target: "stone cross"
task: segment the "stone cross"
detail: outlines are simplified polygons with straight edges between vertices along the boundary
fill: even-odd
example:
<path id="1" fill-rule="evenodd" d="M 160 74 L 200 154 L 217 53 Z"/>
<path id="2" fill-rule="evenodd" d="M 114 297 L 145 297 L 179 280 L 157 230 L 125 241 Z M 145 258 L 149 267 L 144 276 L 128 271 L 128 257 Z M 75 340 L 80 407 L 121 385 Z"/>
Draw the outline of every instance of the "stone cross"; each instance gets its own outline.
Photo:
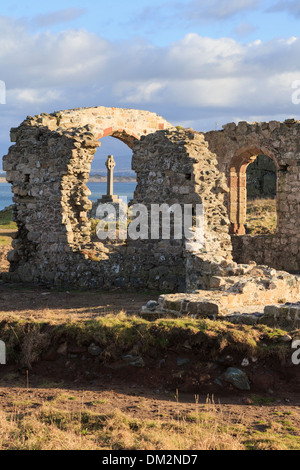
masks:
<path id="1" fill-rule="evenodd" d="M 106 165 L 108 171 L 107 174 L 107 196 L 113 196 L 113 171 L 116 164 L 114 160 L 113 155 L 109 155 L 105 165 Z"/>
<path id="2" fill-rule="evenodd" d="M 105 164 L 107 168 L 107 194 L 102 196 L 102 199 L 98 200 L 98 203 L 114 203 L 114 202 L 118 203 L 119 199 L 118 200 L 118 196 L 113 195 L 113 171 L 116 164 L 114 160 L 113 155 L 109 155 L 107 160 Z"/>

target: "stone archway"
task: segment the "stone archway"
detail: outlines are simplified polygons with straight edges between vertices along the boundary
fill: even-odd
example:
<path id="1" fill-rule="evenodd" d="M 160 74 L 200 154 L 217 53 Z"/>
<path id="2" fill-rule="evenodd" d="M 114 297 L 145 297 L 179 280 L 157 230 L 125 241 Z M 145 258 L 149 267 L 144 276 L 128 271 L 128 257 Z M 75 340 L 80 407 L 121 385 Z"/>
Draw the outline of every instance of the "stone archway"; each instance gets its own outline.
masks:
<path id="1" fill-rule="evenodd" d="M 64 223 L 68 227 L 67 234 L 69 245 L 75 249 L 79 247 L 87 246 L 91 241 L 91 233 L 90 220 L 87 213 L 92 209 L 92 203 L 89 198 L 90 192 L 87 185 L 89 180 L 92 162 L 94 158 L 97 148 L 101 146 L 101 139 L 110 136 L 116 138 L 132 148 L 135 141 L 140 139 L 138 136 L 125 130 L 120 129 L 117 131 L 111 130 L 98 134 L 95 139 L 92 135 L 88 136 L 89 141 L 82 140 L 82 136 L 80 136 L 80 144 L 72 152 L 72 157 L 69 162 L 67 170 L 61 177 L 61 202 L 63 214 L 65 214 Z"/>
<path id="2" fill-rule="evenodd" d="M 50 239 L 45 249 L 56 251 L 77 248 L 90 241 L 90 225 L 87 214 L 91 207 L 87 185 L 94 153 L 100 145 L 99 139 L 108 136 L 117 138 L 132 148 L 134 142 L 151 133 L 172 127 L 165 119 L 154 113 L 141 110 L 99 107 L 92 108 L 79 108 L 29 117 L 17 128 L 11 129 L 11 141 L 15 143 L 3 159 L 3 167 L 6 172 L 7 181 L 12 183 L 12 189 L 16 206 L 16 218 L 19 228 L 18 236 L 14 243 L 20 252 L 22 246 L 27 253 L 29 244 L 35 244 L 43 239 Z"/>
<path id="3" fill-rule="evenodd" d="M 230 234 L 241 235 L 246 234 L 245 230 L 247 207 L 247 178 L 246 171 L 248 166 L 255 161 L 258 155 L 265 155 L 272 159 L 278 172 L 279 166 L 275 157 L 270 150 L 260 147 L 247 147 L 239 150 L 231 160 L 229 168 L 229 186 L 230 190 L 229 195 L 229 215 L 231 224 L 230 229 Z"/>
<path id="4" fill-rule="evenodd" d="M 217 161 L 207 148 L 203 135 L 194 131 L 174 128 L 160 117 L 148 112 L 114 110 L 113 116 L 97 117 L 98 109 L 68 111 L 53 115 L 43 115 L 28 119 L 12 132 L 15 143 L 4 158 L 4 166 L 15 196 L 15 219 L 18 225 L 18 233 L 9 256 L 10 268 L 7 278 L 23 281 L 61 286 L 101 287 L 124 286 L 172 290 L 208 286 L 210 272 L 215 269 L 215 264 L 210 262 L 211 257 L 218 260 L 231 259 L 232 248 L 223 201 L 227 188 L 225 177 L 216 168 Z M 128 236 L 127 242 L 108 251 L 99 247 L 95 253 L 89 251 L 91 236 L 87 212 L 90 208 L 87 185 L 92 160 L 100 139 L 106 135 L 113 135 L 133 144 L 132 168 L 137 173 L 137 187 L 133 202 L 143 204 L 150 219 L 152 207 L 179 204 L 182 219 L 193 227 L 195 213 L 190 211 L 198 205 L 205 206 L 202 238 L 195 244 L 186 241 L 181 230 L 182 238 L 174 240 L 161 234 L 152 236 L 152 223 L 147 225 L 147 238 Z M 203 267 L 206 275 L 198 277 Z M 184 212 L 187 206 L 191 218 Z M 163 125 L 169 128 L 159 130 Z M 123 120 L 117 120 L 123 114 Z"/>
<path id="5" fill-rule="evenodd" d="M 131 145 L 135 139 L 139 139 L 143 136 L 158 130 L 163 130 L 173 126 L 158 114 L 147 111 L 132 109 L 97 107 L 91 107 L 89 108 L 78 108 L 56 112 L 49 114 L 44 113 L 33 117 L 29 116 L 21 125 L 33 126 L 41 128 L 46 127 L 50 130 L 61 132 L 69 130 L 85 133 L 87 132 L 92 133 L 94 138 L 99 139 L 110 135 L 124 141 L 127 145 Z M 15 142 L 16 133 L 19 128 L 11 130 L 12 142 Z"/>
<path id="6" fill-rule="evenodd" d="M 69 110 L 27 118 L 17 129 L 12 129 L 11 140 L 15 143 L 3 159 L 3 168 L 14 192 L 15 212 L 14 217 L 18 225 L 18 235 L 13 241 L 13 250 L 9 255 L 11 278 L 28 281 L 87 286 L 118 285 L 166 287 L 164 276 L 173 276 L 167 287 L 179 285 L 187 272 L 191 274 L 188 284 L 193 285 L 194 274 L 198 288 L 197 275 L 206 269 L 204 260 L 200 267 L 186 253 L 182 243 L 178 246 L 152 241 L 131 245 L 100 262 L 85 255 L 81 249 L 89 240 L 90 230 L 86 214 L 90 207 L 86 183 L 90 174 L 91 163 L 101 138 L 110 135 L 123 141 L 133 148 L 132 169 L 136 171 L 138 184 L 134 201 L 149 204 L 173 203 L 194 204 L 203 201 L 209 228 L 208 235 L 214 257 L 232 256 L 238 262 L 246 263 L 251 260 L 291 272 L 300 272 L 300 236 L 298 232 L 300 191 L 299 169 L 300 165 L 299 148 L 300 122 L 292 120 L 284 122 L 227 124 L 222 130 L 203 134 L 174 128 L 160 116 L 146 111 L 98 107 Z M 278 223 L 275 234 L 264 236 L 228 236 L 228 208 L 235 234 L 242 230 L 246 187 L 246 168 L 257 154 L 267 155 L 275 162 L 278 175 L 277 207 Z M 225 177 L 231 190 L 230 197 L 225 181 Z"/>
<path id="7" fill-rule="evenodd" d="M 218 162 L 218 168 L 226 175 L 228 183 L 231 188 L 231 195 L 226 198 L 226 204 L 231 217 L 231 230 L 234 261 L 246 263 L 252 260 L 259 264 L 267 265 L 294 273 L 300 272 L 300 237 L 298 228 L 299 214 L 299 189 L 300 185 L 299 172 L 299 136 L 300 122 L 292 119 L 281 122 L 276 121 L 257 123 L 242 122 L 225 124 L 221 131 L 212 131 L 205 134 L 205 138 L 211 151 L 216 155 Z M 251 160 L 251 157 L 258 154 L 263 154 L 272 159 L 276 167 L 277 196 L 276 201 L 277 225 L 275 233 L 256 235 L 247 234 L 240 236 L 244 231 L 244 213 L 246 176 L 245 171 Z"/>

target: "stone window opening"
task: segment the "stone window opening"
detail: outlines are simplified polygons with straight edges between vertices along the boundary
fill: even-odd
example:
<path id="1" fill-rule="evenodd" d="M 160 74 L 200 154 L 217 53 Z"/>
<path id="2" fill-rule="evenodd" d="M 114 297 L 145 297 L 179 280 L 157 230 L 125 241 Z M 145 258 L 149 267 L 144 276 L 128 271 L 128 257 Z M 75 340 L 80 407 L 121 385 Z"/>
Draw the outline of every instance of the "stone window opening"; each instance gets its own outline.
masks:
<path id="1" fill-rule="evenodd" d="M 254 162 L 250 163 L 246 169 L 247 185 L 247 198 L 246 233 L 253 235 L 258 235 L 271 234 L 275 232 L 277 225 L 276 195 L 277 191 L 277 176 L 276 167 L 272 159 L 265 155 L 258 155 Z"/>
<path id="2" fill-rule="evenodd" d="M 89 176 L 89 180 L 86 186 L 89 196 L 91 207 L 87 214 L 90 224 L 90 242 L 82 247 L 82 251 L 90 256 L 95 260 L 105 258 L 113 251 L 127 244 L 127 240 L 119 239 L 118 232 L 119 232 L 118 217 L 120 204 L 127 200 L 128 205 L 134 196 L 133 177 L 136 181 L 136 174 L 131 172 L 129 178 L 124 171 L 124 166 L 131 169 L 132 151 L 128 151 L 132 146 L 134 140 L 124 132 L 119 132 L 112 135 L 103 137 L 99 141 L 100 145 L 94 155 L 91 164 L 91 170 Z M 96 231 L 99 220 L 96 214 L 98 205 L 107 203 L 112 204 L 116 211 L 116 239 L 108 238 L 102 241 L 98 237 Z M 108 183 L 109 172 L 107 162 L 111 156 L 114 162 L 113 175 L 113 193 L 112 197 L 108 197 Z M 130 182 L 130 189 L 126 187 L 128 179 Z"/>
<path id="3" fill-rule="evenodd" d="M 142 151 L 143 141 L 147 136 L 173 129 L 173 125 L 155 113 L 141 110 L 97 106 L 89 108 L 79 108 L 57 111 L 50 114 L 45 113 L 35 116 L 28 116 L 18 127 L 11 130 L 10 137 L 13 144 L 3 159 L 3 168 L 8 182 L 12 184 L 15 206 L 15 219 L 18 229 L 9 257 L 10 269 L 8 276 L 15 280 L 56 285 L 79 285 L 83 287 L 90 287 L 115 285 L 119 287 L 124 285 L 145 286 L 151 285 L 149 271 L 145 266 L 144 250 L 136 244 L 130 247 L 130 238 L 121 249 L 113 247 L 111 251 L 104 245 L 93 254 L 91 238 L 91 226 L 88 214 L 91 208 L 89 184 L 89 178 L 95 153 L 103 138 L 110 136 L 121 141 L 133 150 L 132 167 L 136 173 L 138 182 L 134 197 L 134 202 L 143 202 L 153 186 L 148 184 L 149 171 L 145 164 L 151 169 L 153 164 L 150 149 L 140 157 L 135 157 L 137 150 Z M 161 260 L 155 258 L 157 250 L 152 249 L 152 245 L 146 253 L 152 252 L 151 265 L 160 266 Z M 153 281 L 157 288 L 164 282 L 154 274 Z M 158 198 L 160 191 L 153 195 Z M 159 180 L 159 189 L 163 186 Z"/>
<path id="4" fill-rule="evenodd" d="M 231 226 L 230 229 L 231 234 L 238 235 L 246 235 L 244 234 L 259 235 L 270 234 L 275 232 L 277 225 L 277 176 L 279 168 L 276 159 L 269 152 L 265 152 L 260 149 L 255 148 L 245 150 L 235 156 L 231 161 L 229 184 L 230 188 L 229 203 L 229 210 Z"/>

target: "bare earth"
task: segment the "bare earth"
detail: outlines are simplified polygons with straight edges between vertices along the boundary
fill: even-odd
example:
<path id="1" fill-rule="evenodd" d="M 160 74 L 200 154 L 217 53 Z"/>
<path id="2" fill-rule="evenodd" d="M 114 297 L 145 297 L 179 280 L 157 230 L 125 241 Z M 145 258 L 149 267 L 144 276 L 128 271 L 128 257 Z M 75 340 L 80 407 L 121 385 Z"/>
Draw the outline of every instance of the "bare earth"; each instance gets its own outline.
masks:
<path id="1" fill-rule="evenodd" d="M 7 260 L 7 255 L 11 248 L 10 246 L 0 246 L 0 273 L 3 272 L 5 272 L 9 270 L 9 263 Z M 0 235 L 7 236 L 7 234 L 4 230 L 0 231 Z"/>
<path id="2" fill-rule="evenodd" d="M 157 358 L 148 366 L 141 368 L 132 367 L 120 368 L 113 368 L 101 365 L 89 365 L 80 359 L 69 360 L 64 356 L 55 361 L 50 357 L 35 364 L 29 373 L 13 365 L 0 365 L 0 410 L 11 412 L 15 409 L 31 412 L 52 401 L 58 402 L 63 409 L 87 409 L 97 413 L 108 413 L 117 410 L 137 419 L 173 419 L 177 416 L 187 416 L 196 411 L 211 411 L 228 425 L 239 423 L 253 431 L 259 428 L 261 422 L 268 423 L 276 416 L 288 416 L 291 424 L 294 428 L 300 430 L 300 399 L 296 383 L 277 390 L 272 396 L 264 392 L 260 394 L 261 404 L 253 403 L 250 392 L 242 392 L 235 390 L 224 392 L 216 386 L 207 387 L 199 385 L 176 390 L 170 378 L 175 369 L 176 352 L 172 351 L 164 358 L 165 366 L 161 367 Z M 69 317 L 75 319 L 86 319 L 112 312 L 118 313 L 122 310 L 132 314 L 136 313 L 152 296 L 148 293 L 125 292 L 118 290 L 114 292 L 60 292 L 43 289 L 0 284 L 0 314 L 2 318 L 15 317 L 26 319 L 48 319 L 60 321 Z"/>

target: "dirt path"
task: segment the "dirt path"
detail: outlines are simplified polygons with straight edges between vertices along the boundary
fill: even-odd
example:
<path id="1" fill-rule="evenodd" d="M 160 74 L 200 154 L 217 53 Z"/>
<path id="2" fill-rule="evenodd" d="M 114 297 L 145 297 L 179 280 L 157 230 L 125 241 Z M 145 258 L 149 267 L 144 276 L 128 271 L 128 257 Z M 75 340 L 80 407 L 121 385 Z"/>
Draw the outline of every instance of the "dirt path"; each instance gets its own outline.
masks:
<path id="1" fill-rule="evenodd" d="M 17 285 L 10 285 L 0 284 L 0 315 L 11 316 L 17 315 L 18 318 L 50 321 L 57 322 L 66 321 L 68 318 L 72 320 L 86 319 L 86 320 L 110 313 L 119 313 L 123 311 L 129 314 L 137 314 L 141 308 L 149 299 L 153 295 L 157 300 L 158 293 L 124 291 L 120 289 L 116 289 L 109 292 L 105 291 L 92 290 L 88 291 L 72 290 L 66 290 L 62 291 L 55 289 Z"/>
<path id="2" fill-rule="evenodd" d="M 29 411 L 41 406 L 46 403 L 55 401 L 62 409 L 77 411 L 84 407 L 96 413 L 108 414 L 117 410 L 143 420 L 162 417 L 167 421 L 179 415 L 184 416 L 203 411 L 213 411 L 225 415 L 229 422 L 234 422 L 237 418 L 243 422 L 253 426 L 259 421 L 268 421 L 276 414 L 291 416 L 293 424 L 300 431 L 300 410 L 298 405 L 283 402 L 272 404 L 247 404 L 243 397 L 220 398 L 209 396 L 194 396 L 190 394 L 170 394 L 140 387 L 135 387 L 134 383 L 130 385 L 112 383 L 108 386 L 95 386 L 88 390 L 70 384 L 54 383 L 47 382 L 44 377 L 40 383 L 41 378 L 29 377 L 29 386 L 27 387 L 25 376 L 17 382 L 15 375 L 11 374 L 10 378 L 2 378 L 0 388 L 0 407 L 7 411 L 13 411 L 13 407 Z M 31 381 L 36 382 L 36 387 L 30 386 Z"/>
<path id="3" fill-rule="evenodd" d="M 58 376 L 55 381 L 40 371 L 34 370 L 27 376 L 13 371 L 2 376 L 0 380 L 0 411 L 9 416 L 32 416 L 52 410 L 53 416 L 82 416 L 88 414 L 99 419 L 110 416 L 115 418 L 115 425 L 120 427 L 118 440 L 129 440 L 127 427 L 137 427 L 136 435 L 140 423 L 152 423 L 149 428 L 170 429 L 178 428 L 180 432 L 185 433 L 189 422 L 194 424 L 198 418 L 200 423 L 197 429 L 200 435 L 207 436 L 208 442 L 217 439 L 215 445 L 220 445 L 223 435 L 229 442 L 226 448 L 236 448 L 237 443 L 243 448 L 245 442 L 249 441 L 252 447 L 264 450 L 289 448 L 290 441 L 295 441 L 293 447 L 299 450 L 300 426 L 300 412 L 299 403 L 292 403 L 285 397 L 271 404 L 262 399 L 261 404 L 253 404 L 242 394 L 232 395 L 227 397 L 209 396 L 198 396 L 182 393 L 177 394 L 150 386 L 145 387 L 140 384 L 136 384 L 131 375 L 127 383 L 117 377 L 103 378 L 92 385 L 85 383 L 69 383 Z M 158 445 L 162 435 L 158 434 L 156 438 Z M 149 447 L 155 450 L 157 445 L 153 444 Z M 202 442 L 196 449 L 202 448 Z"/>

